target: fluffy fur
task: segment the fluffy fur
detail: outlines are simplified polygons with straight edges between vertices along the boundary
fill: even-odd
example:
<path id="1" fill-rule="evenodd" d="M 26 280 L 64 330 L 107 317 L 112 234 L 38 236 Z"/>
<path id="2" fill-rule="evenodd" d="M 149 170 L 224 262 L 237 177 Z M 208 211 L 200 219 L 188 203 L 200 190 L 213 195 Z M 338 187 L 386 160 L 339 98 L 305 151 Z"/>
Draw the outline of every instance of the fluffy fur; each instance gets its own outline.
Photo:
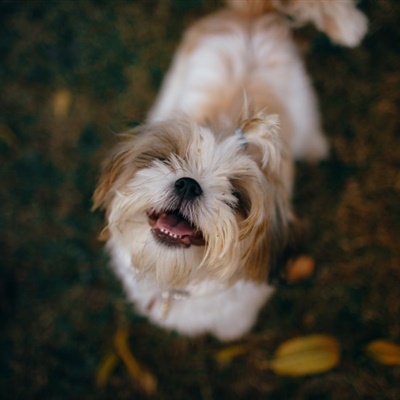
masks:
<path id="1" fill-rule="evenodd" d="M 229 7 L 200 21 L 187 31 L 146 124 L 127 134 L 106 163 L 94 196 L 94 208 L 103 208 L 106 212 L 108 237 L 107 247 L 112 257 L 114 270 L 121 279 L 128 297 L 136 306 L 137 310 L 159 325 L 190 335 L 212 333 L 222 340 L 237 339 L 252 327 L 262 306 L 273 291 L 266 281 L 278 272 L 280 255 L 289 244 L 296 223 L 290 204 L 293 176 L 293 158 L 319 160 L 327 155 L 328 145 L 322 133 L 315 96 L 291 36 L 288 20 L 283 17 L 282 11 L 301 23 L 311 21 L 338 43 L 353 46 L 360 41 L 366 29 L 366 20 L 350 0 L 311 1 L 291 0 L 230 0 Z"/>

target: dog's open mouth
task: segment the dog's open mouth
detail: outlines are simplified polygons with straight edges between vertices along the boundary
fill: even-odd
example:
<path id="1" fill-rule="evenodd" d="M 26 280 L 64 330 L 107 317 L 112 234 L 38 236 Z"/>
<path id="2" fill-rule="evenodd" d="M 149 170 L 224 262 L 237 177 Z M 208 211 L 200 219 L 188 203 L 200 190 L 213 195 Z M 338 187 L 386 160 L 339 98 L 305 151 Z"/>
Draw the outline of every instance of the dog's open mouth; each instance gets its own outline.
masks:
<path id="1" fill-rule="evenodd" d="M 183 216 L 177 209 L 173 211 L 168 211 L 157 213 L 152 212 L 148 213 L 149 223 L 152 228 L 152 232 L 158 241 L 168 246 L 177 246 L 190 247 L 190 245 L 194 245 L 201 246 L 205 244 L 205 242 L 202 231 L 196 227 L 193 223 Z"/>

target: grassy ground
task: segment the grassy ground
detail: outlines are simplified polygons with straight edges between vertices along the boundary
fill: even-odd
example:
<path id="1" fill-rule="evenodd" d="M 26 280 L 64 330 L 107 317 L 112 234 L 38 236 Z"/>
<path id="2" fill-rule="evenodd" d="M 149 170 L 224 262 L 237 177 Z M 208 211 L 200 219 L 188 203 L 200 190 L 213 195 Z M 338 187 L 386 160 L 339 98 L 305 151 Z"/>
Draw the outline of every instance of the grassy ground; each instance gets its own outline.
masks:
<path id="1" fill-rule="evenodd" d="M 400 367 L 383 366 L 365 355 L 364 345 L 377 337 L 400 342 L 400 218 L 399 75 L 400 3 L 396 0 L 365 0 L 360 4 L 371 20 L 370 32 L 360 48 L 352 50 L 332 46 L 325 36 L 308 27 L 295 32 L 320 97 L 324 123 L 332 148 L 332 158 L 318 166 L 298 165 L 295 204 L 299 215 L 308 218 L 312 226 L 310 250 L 318 265 L 315 275 L 301 284 L 283 285 L 263 311 L 256 329 L 242 340 L 247 350 L 223 367 L 215 363 L 214 354 L 225 346 L 208 337 L 191 340 L 163 332 L 134 314 L 124 300 L 119 283 L 108 269 L 106 257 L 96 237 L 102 227 L 101 216 L 90 213 L 91 199 L 101 159 L 116 140 L 115 133 L 143 119 L 156 93 L 182 30 L 193 20 L 217 7 L 216 2 L 206 0 L 58 1 L 2 0 L 0 7 L 0 116 L 1 200 L 0 223 L 1 399 L 128 399 L 145 397 L 122 363 L 118 364 L 104 387 L 95 387 L 95 372 L 112 345 L 112 338 L 118 326 L 130 325 L 129 345 L 136 359 L 150 370 L 158 382 L 156 398 L 163 399 L 376 399 L 400 399 Z M 334 335 L 342 345 L 341 363 L 328 373 L 299 378 L 284 378 L 260 367 L 280 343 L 288 338 L 313 333 Z"/>

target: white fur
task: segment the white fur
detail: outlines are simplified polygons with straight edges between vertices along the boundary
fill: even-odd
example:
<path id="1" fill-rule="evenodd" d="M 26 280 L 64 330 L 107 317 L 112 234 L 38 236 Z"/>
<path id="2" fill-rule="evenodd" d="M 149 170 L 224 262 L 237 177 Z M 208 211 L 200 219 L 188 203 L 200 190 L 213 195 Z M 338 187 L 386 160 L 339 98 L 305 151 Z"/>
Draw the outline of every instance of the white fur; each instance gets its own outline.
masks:
<path id="1" fill-rule="evenodd" d="M 189 285 L 185 289 L 189 295 L 180 299 L 172 299 L 166 314 L 164 315 L 165 299 L 159 285 L 151 279 L 140 278 L 132 267 L 128 254 L 121 251 L 120 246 L 111 240 L 108 245 L 114 260 L 113 264 L 115 272 L 122 282 L 129 301 L 135 304 L 138 312 L 148 316 L 151 321 L 169 330 L 175 330 L 183 334 L 193 336 L 206 332 L 211 333 L 221 340 L 233 340 L 245 334 L 254 324 L 258 315 L 258 311 L 273 293 L 274 289 L 270 286 L 249 281 L 241 280 L 232 285 L 222 284 L 216 281 L 204 281 L 198 284 Z M 151 304 L 151 310 L 147 309 Z"/>

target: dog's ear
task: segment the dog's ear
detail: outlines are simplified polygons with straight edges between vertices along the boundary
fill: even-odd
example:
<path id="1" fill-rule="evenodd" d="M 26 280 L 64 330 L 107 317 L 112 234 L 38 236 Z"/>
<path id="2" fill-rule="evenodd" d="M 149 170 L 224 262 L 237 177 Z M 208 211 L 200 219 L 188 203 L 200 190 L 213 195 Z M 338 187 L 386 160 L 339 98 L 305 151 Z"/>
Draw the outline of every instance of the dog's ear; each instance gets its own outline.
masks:
<path id="1" fill-rule="evenodd" d="M 277 115 L 259 112 L 248 118 L 244 119 L 240 124 L 238 130 L 243 135 L 247 154 L 259 165 L 273 189 L 266 200 L 265 206 L 269 211 L 269 220 L 266 226 L 258 226 L 259 232 L 255 235 L 261 239 L 254 244 L 249 257 L 250 275 L 259 279 L 263 277 L 272 283 L 283 280 L 287 262 L 301 252 L 303 248 L 303 225 L 293 214 L 290 203 L 293 174 L 293 164 L 289 157 L 286 148 L 279 131 L 279 119 Z"/>
<path id="2" fill-rule="evenodd" d="M 290 261 L 294 260 L 300 255 L 305 253 L 307 240 L 307 228 L 305 223 L 292 215 L 283 214 L 281 208 L 267 226 L 261 224 L 258 228 L 259 240 L 255 240 L 252 244 L 249 250 L 247 263 L 248 269 L 248 278 L 260 281 L 267 281 L 271 284 L 278 284 L 286 281 L 287 269 Z"/>
<path id="3" fill-rule="evenodd" d="M 279 117 L 275 114 L 268 114 L 260 112 L 253 115 L 252 117 L 242 120 L 238 128 L 237 132 L 243 135 L 247 154 L 255 161 L 259 164 L 262 169 L 267 168 L 273 171 L 278 171 L 280 166 L 282 153 L 283 149 L 279 132 Z"/>
<path id="4" fill-rule="evenodd" d="M 93 203 L 92 210 L 101 209 L 107 209 L 114 195 L 115 190 L 112 190 L 117 180 L 122 178 L 123 174 L 122 172 L 125 168 L 128 156 L 128 148 L 125 146 L 119 146 L 108 158 L 104 163 L 100 177 L 93 196 Z"/>

